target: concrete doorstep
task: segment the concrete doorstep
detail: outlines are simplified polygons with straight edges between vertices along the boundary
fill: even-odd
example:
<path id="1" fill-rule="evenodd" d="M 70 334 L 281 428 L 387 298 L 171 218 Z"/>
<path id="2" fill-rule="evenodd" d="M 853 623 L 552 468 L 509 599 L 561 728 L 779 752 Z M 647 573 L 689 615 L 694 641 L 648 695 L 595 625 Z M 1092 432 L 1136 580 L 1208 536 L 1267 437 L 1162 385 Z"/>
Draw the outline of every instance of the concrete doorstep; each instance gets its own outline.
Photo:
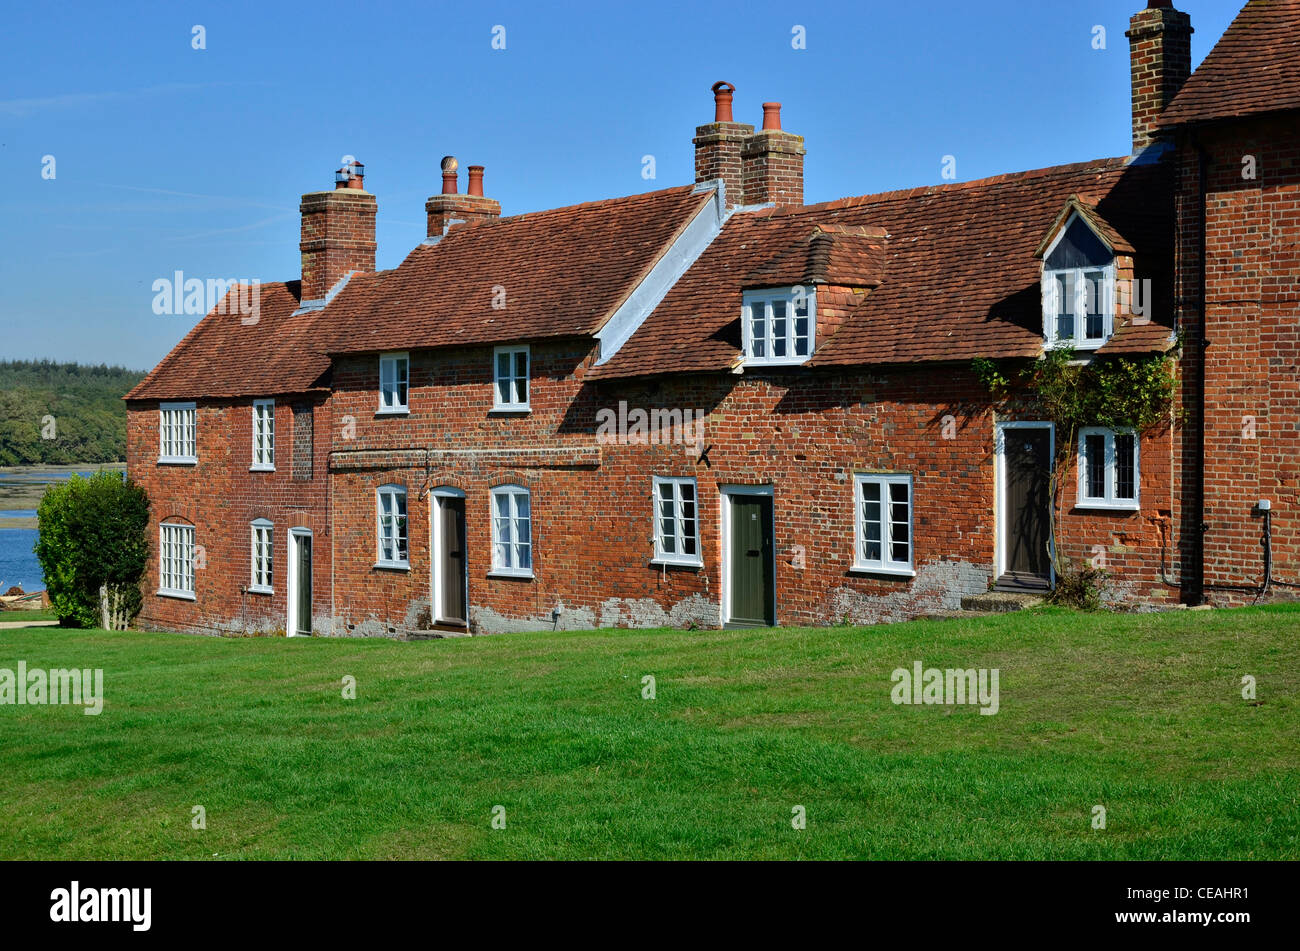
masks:
<path id="1" fill-rule="evenodd" d="M 963 611 L 982 613 L 1007 613 L 1021 610 L 1041 604 L 1045 598 L 1038 594 L 991 591 L 986 593 L 961 598 L 961 604 Z"/>

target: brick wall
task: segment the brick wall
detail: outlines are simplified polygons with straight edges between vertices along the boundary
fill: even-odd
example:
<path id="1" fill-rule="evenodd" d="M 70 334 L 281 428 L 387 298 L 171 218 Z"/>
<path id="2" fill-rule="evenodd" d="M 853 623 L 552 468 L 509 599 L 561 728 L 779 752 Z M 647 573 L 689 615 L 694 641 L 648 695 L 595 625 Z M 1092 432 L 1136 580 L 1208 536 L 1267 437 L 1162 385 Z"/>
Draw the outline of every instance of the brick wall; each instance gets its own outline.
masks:
<path id="1" fill-rule="evenodd" d="M 277 401 L 277 472 L 251 473 L 251 401 L 198 404 L 199 465 L 158 466 L 156 405 L 130 407 L 130 471 L 153 498 L 153 524 L 178 519 L 194 524 L 205 555 L 194 602 L 157 596 L 157 551 L 151 557 L 141 626 L 165 629 L 276 632 L 285 628 L 287 529 L 307 526 L 314 534 L 314 616 L 317 632 L 348 636 L 391 636 L 432 627 L 429 490 L 449 486 L 466 494 L 470 618 L 475 632 L 530 628 L 721 623 L 723 486 L 772 485 L 774 497 L 777 617 L 782 625 L 896 620 L 959 607 L 961 595 L 983 592 L 993 578 L 995 550 L 994 422 L 1040 418 L 1030 407 L 997 416 L 967 367 L 831 372 L 773 371 L 586 385 L 587 345 L 564 341 L 532 346 L 531 414 L 492 413 L 492 347 L 412 354 L 408 416 L 377 416 L 378 361 L 374 355 L 339 359 L 329 403 L 287 397 Z M 1160 564 L 1172 542 L 1174 434 L 1166 431 L 1142 440 L 1140 512 L 1118 514 L 1076 510 L 1072 478 L 1060 493 L 1059 549 L 1074 560 L 1104 559 L 1113 576 L 1111 598 L 1132 603 L 1164 603 L 1178 594 L 1160 580 Z M 915 577 L 890 577 L 853 571 L 853 473 L 883 470 L 913 475 Z M 655 475 L 697 478 L 703 565 L 698 568 L 653 565 L 652 479 Z M 532 491 L 534 578 L 490 577 L 490 489 L 511 482 Z M 679 431 L 640 443 L 597 438 L 599 411 L 618 412 L 621 402 L 629 409 L 699 411 L 705 420 L 700 442 Z M 377 567 L 376 488 L 400 484 L 408 491 L 409 571 Z M 249 523 L 257 517 L 274 522 L 274 595 L 245 593 L 250 577 Z M 306 447 L 311 446 L 312 479 L 303 480 Z"/>
<path id="2" fill-rule="evenodd" d="M 1300 271 L 1300 132 L 1291 116 L 1222 123 L 1181 138 L 1179 199 L 1180 317 L 1193 341 L 1199 334 L 1201 305 L 1196 269 L 1200 238 L 1199 145 L 1207 157 L 1205 312 L 1205 421 L 1204 578 L 1207 598 L 1224 604 L 1253 599 L 1263 578 L 1262 545 L 1263 520 L 1255 505 L 1261 498 L 1272 501 L 1274 577 L 1300 584 Z M 1191 424 L 1197 420 L 1197 394 L 1190 384 L 1183 394 Z M 1195 468 L 1184 466 L 1188 498 L 1194 498 Z"/>
<path id="3" fill-rule="evenodd" d="M 995 568 L 994 422 L 1004 418 L 1038 419 L 1031 409 L 996 418 L 981 387 L 965 367 L 827 373 L 802 370 L 677 378 L 647 383 L 581 383 L 586 358 L 582 344 L 534 345 L 531 415 L 491 415 L 491 348 L 412 355 L 410 416 L 376 417 L 378 368 L 375 357 L 347 358 L 336 365 L 332 504 L 337 633 L 385 636 L 431 623 L 429 489 L 449 486 L 466 493 L 470 613 L 476 633 L 510 629 L 721 622 L 721 487 L 732 484 L 774 486 L 777 620 L 786 625 L 896 620 L 958 607 L 961 596 L 986 590 Z M 1102 558 L 1113 575 L 1112 600 L 1165 603 L 1178 593 L 1160 582 L 1160 561 L 1170 537 L 1173 436 L 1166 431 L 1142 440 L 1140 512 L 1115 514 L 1076 510 L 1072 481 L 1061 495 L 1060 548 L 1074 559 Z M 853 473 L 877 470 L 913 475 L 916 578 L 899 578 L 853 572 Z M 698 568 L 653 565 L 652 476 L 696 476 L 703 564 Z M 490 578 L 490 488 L 507 483 L 526 485 L 532 492 L 534 579 Z M 599 410 L 617 411 L 621 401 L 631 408 L 704 411 L 703 457 L 694 445 L 605 443 L 596 438 Z M 375 490 L 390 482 L 408 487 L 410 571 L 376 568 Z"/>
<path id="4" fill-rule="evenodd" d="M 157 402 L 134 402 L 128 405 L 128 472 L 149 494 L 151 510 L 150 557 L 142 588 L 145 604 L 135 623 L 147 629 L 256 633 L 277 633 L 285 630 L 287 603 L 287 535 L 291 526 L 313 530 L 313 618 L 328 618 L 330 573 L 326 465 L 329 442 L 328 405 L 322 396 L 277 398 L 275 408 L 276 472 L 252 472 L 252 400 L 197 402 L 197 465 L 158 465 L 159 419 Z M 158 595 L 158 525 L 165 520 L 195 525 L 195 544 L 202 547 L 195 573 L 195 601 Z M 251 579 L 251 521 L 262 517 L 273 522 L 273 595 L 247 592 Z M 311 425 L 314 456 L 310 462 L 315 478 L 296 478 L 295 447 L 301 443 L 304 425 Z M 307 412 L 294 413 L 295 404 L 308 406 Z"/>

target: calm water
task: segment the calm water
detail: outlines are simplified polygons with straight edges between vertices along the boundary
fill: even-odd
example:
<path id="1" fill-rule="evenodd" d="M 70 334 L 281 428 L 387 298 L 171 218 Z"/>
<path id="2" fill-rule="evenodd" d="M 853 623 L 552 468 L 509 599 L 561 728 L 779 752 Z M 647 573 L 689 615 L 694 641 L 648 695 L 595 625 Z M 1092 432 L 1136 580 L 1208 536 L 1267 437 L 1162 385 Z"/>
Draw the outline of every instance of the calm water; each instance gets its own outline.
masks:
<path id="1" fill-rule="evenodd" d="M 37 528 L 10 528 L 0 526 L 0 594 L 16 584 L 26 592 L 39 591 L 45 587 L 42 571 L 32 549 L 38 537 Z M 15 504 L 30 504 L 31 492 L 21 492 L 22 488 L 66 481 L 75 470 L 48 470 L 35 468 L 0 471 L 0 519 L 35 519 L 36 511 L 31 508 L 18 508 Z M 94 474 L 99 468 L 90 468 L 76 471 L 79 476 L 88 477 Z M 122 468 L 106 465 L 105 469 Z"/>
<path id="2" fill-rule="evenodd" d="M 0 594 L 17 584 L 26 592 L 34 592 L 44 588 L 43 574 L 33 550 L 39 532 L 35 529 L 18 529 L 0 528 Z"/>

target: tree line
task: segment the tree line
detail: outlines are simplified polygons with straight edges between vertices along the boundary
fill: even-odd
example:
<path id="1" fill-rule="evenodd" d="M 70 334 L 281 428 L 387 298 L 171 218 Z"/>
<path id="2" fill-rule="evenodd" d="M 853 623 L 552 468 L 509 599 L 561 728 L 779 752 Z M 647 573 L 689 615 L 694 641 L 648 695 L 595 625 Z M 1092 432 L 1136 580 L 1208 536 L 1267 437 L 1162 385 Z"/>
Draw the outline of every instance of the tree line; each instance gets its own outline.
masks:
<path id="1" fill-rule="evenodd" d="M 61 363 L 49 360 L 30 361 L 0 361 L 0 465 L 80 464 L 125 461 L 127 409 L 121 398 L 146 374 L 118 366 Z"/>

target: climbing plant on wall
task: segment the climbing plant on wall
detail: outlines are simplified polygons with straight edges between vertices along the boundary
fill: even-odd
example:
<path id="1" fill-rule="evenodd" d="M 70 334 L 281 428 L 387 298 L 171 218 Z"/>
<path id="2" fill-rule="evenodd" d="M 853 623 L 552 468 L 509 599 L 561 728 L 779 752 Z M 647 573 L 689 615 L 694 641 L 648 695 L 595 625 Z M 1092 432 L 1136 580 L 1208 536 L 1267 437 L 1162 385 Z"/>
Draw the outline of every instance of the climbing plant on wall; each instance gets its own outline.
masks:
<path id="1" fill-rule="evenodd" d="M 1135 430 L 1140 436 L 1170 422 L 1177 386 L 1174 352 L 1135 357 L 1096 357 L 1087 361 L 1078 359 L 1071 347 L 1048 350 L 1042 357 L 1016 371 L 1007 364 L 985 358 L 975 359 L 971 368 L 998 405 L 1020 396 L 1031 402 L 1043 419 L 1054 423 L 1058 434 L 1051 475 L 1051 536 L 1058 574 L 1065 575 L 1070 571 L 1056 544 L 1060 506 L 1060 487 L 1069 485 L 1070 466 L 1079 429 L 1088 426 Z"/>

